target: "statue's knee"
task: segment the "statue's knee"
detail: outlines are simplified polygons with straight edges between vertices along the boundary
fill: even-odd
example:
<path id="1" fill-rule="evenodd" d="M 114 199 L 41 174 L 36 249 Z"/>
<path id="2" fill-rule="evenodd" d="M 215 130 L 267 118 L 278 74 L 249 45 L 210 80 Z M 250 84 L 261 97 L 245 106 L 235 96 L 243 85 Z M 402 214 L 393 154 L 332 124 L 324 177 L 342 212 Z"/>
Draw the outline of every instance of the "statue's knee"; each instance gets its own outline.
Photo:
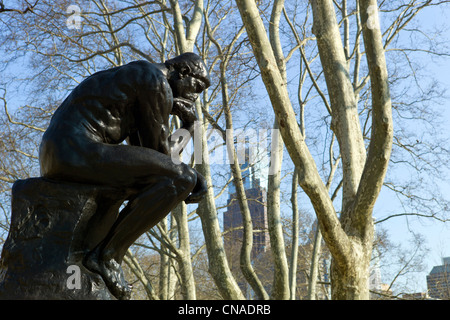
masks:
<path id="1" fill-rule="evenodd" d="M 176 179 L 179 186 L 190 191 L 195 187 L 197 179 L 197 175 L 194 169 L 182 163 L 180 173 L 177 177 Z"/>

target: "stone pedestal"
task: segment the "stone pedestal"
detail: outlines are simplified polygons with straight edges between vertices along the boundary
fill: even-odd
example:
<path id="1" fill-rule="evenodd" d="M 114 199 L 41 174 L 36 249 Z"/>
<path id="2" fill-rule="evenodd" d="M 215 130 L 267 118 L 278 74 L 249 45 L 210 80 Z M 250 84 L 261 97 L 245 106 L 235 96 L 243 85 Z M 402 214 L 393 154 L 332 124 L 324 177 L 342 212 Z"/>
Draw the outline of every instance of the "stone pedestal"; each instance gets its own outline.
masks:
<path id="1" fill-rule="evenodd" d="M 82 263 L 85 254 L 94 248 L 105 236 L 117 217 L 121 205 L 126 198 L 125 191 L 101 186 L 63 183 L 50 181 L 40 177 L 17 181 L 12 188 L 12 204 L 11 225 L 8 237 L 4 245 L 0 262 L 0 299 L 114 299 L 100 276 L 87 270 Z"/>

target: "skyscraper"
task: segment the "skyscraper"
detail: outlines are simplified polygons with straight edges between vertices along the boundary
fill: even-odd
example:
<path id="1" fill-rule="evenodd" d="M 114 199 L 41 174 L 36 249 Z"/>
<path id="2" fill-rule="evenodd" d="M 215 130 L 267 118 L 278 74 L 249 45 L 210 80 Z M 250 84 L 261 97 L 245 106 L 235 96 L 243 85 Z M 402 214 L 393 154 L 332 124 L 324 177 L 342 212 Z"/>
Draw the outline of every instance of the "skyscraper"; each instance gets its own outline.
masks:
<path id="1" fill-rule="evenodd" d="M 434 266 L 427 277 L 427 281 L 428 293 L 431 298 L 448 300 L 450 297 L 450 257 L 446 257 L 441 260 L 443 264 L 438 266 Z"/>
<path id="2" fill-rule="evenodd" d="M 253 240 L 252 259 L 261 253 L 266 251 L 269 245 L 269 241 L 267 215 L 267 209 L 266 205 L 267 197 L 265 188 L 261 187 L 260 181 L 256 176 L 254 168 L 249 165 L 247 160 L 241 167 L 244 187 L 253 224 Z M 227 201 L 228 209 L 224 214 L 224 243 L 228 256 L 233 252 L 239 252 L 241 247 L 243 238 L 242 221 L 242 217 L 234 183 L 229 188 L 229 197 Z"/>

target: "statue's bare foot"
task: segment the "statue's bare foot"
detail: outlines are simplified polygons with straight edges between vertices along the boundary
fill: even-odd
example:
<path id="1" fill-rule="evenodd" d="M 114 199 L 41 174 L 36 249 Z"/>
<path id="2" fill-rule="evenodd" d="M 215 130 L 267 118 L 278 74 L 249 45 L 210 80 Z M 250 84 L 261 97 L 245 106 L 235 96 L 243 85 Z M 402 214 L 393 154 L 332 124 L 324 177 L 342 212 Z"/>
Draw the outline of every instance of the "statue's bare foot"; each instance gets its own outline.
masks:
<path id="1" fill-rule="evenodd" d="M 120 300 L 126 300 L 130 299 L 131 293 L 131 287 L 126 281 L 124 277 L 122 269 L 118 263 L 114 259 L 106 260 L 101 259 L 96 249 L 86 256 L 84 260 L 84 265 L 91 271 L 100 274 L 105 282 L 108 288 L 115 297 Z"/>

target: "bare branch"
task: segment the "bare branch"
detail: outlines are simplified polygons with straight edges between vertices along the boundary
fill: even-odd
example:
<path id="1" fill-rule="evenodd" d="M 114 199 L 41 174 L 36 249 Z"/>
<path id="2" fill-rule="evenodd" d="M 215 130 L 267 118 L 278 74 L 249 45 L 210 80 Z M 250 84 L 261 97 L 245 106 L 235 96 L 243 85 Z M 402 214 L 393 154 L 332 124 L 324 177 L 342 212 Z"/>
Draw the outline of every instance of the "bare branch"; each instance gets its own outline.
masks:
<path id="1" fill-rule="evenodd" d="M 5 89 L 1 89 L 4 90 L 4 95 L 1 97 L 0 98 L 3 102 L 4 106 L 4 110 L 9 122 L 13 124 L 18 125 L 31 129 L 41 132 L 43 132 L 46 130 L 23 122 L 20 122 L 13 120 L 8 110 L 7 103 L 5 96 L 6 95 L 6 91 Z"/>
<path id="2" fill-rule="evenodd" d="M 14 12 L 22 14 L 22 15 L 27 13 L 29 12 L 33 12 L 34 8 L 35 8 L 39 1 L 40 0 L 36 0 L 34 4 L 31 5 L 27 0 L 27 4 L 28 4 L 26 8 L 22 10 L 20 9 L 9 8 L 5 8 L 3 1 L 0 2 L 0 13 L 5 12 Z"/>

